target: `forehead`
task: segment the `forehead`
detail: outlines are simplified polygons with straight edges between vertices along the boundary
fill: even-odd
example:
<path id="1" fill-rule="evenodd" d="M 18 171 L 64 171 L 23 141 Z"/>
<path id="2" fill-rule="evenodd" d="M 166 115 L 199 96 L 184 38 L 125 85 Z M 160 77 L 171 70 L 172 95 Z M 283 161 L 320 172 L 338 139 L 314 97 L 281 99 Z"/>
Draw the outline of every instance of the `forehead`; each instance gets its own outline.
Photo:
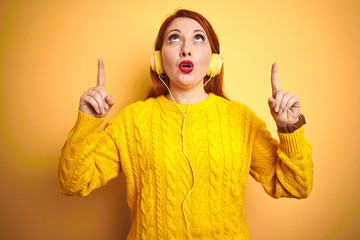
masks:
<path id="1" fill-rule="evenodd" d="M 174 29 L 177 29 L 181 31 L 182 32 L 190 31 L 192 32 L 195 30 L 201 30 L 205 32 L 205 31 L 201 25 L 195 20 L 190 18 L 183 17 L 179 17 L 179 18 L 174 19 L 170 24 L 166 30 L 166 33 Z"/>

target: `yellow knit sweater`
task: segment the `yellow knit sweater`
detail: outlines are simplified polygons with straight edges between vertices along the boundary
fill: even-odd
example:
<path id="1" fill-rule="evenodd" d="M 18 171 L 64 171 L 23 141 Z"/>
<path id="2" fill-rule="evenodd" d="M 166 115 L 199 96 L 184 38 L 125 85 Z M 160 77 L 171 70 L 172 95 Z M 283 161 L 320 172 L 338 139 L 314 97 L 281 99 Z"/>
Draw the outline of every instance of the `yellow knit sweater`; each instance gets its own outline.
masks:
<path id="1" fill-rule="evenodd" d="M 305 198 L 311 193 L 313 178 L 312 147 L 305 138 L 303 127 L 292 133 L 282 133 L 278 132 L 280 143 L 272 137 L 264 122 L 247 105 L 234 101 L 230 101 L 210 93 L 207 99 L 201 102 L 192 104 L 185 124 L 185 151 L 191 162 L 195 177 L 195 186 L 185 202 L 184 208 L 190 234 L 189 236 L 182 206 L 184 199 L 193 185 L 193 177 L 191 168 L 183 153 L 181 134 L 183 119 L 183 114 L 174 103 L 162 96 L 130 104 L 108 122 L 105 129 L 99 133 L 99 128 L 105 118 L 93 118 L 78 110 L 78 118 L 75 125 L 70 131 L 66 142 L 61 152 L 58 175 L 60 192 L 65 195 L 86 196 L 93 190 L 104 185 L 122 171 L 126 179 L 127 191 L 127 202 L 130 209 L 132 224 L 127 239 L 227 239 L 250 239 L 246 223 L 243 204 L 249 173 L 262 185 L 266 193 L 275 198 L 286 197 Z M 188 105 L 179 105 L 185 112 Z"/>

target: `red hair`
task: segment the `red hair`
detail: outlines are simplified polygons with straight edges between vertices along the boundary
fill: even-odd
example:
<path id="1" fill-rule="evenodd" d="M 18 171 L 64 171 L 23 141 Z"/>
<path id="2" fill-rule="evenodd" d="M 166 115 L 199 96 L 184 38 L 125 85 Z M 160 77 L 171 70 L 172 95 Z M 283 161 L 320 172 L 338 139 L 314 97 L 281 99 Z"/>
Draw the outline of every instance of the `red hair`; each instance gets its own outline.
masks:
<path id="1" fill-rule="evenodd" d="M 188 10 L 180 9 L 173 14 L 168 17 L 163 23 L 160 28 L 155 43 L 155 50 L 161 50 L 163 44 L 165 32 L 168 27 L 173 20 L 180 17 L 185 17 L 193 19 L 201 25 L 205 31 L 208 37 L 211 47 L 212 53 L 220 54 L 220 48 L 219 41 L 215 32 L 211 25 L 207 20 L 207 19 L 200 14 L 196 12 Z M 206 93 L 214 93 L 214 94 L 229 100 L 225 95 L 223 89 L 223 77 L 224 67 L 222 66 L 220 74 L 216 76 L 205 85 L 204 89 Z M 152 80 L 153 86 L 149 89 L 145 100 L 152 97 L 157 97 L 161 95 L 165 95 L 168 93 L 168 89 L 164 85 L 159 78 L 158 74 L 150 69 L 150 75 Z M 169 79 L 167 76 L 162 78 L 169 88 Z M 209 78 L 209 76 L 205 76 L 203 82 L 204 84 Z"/>

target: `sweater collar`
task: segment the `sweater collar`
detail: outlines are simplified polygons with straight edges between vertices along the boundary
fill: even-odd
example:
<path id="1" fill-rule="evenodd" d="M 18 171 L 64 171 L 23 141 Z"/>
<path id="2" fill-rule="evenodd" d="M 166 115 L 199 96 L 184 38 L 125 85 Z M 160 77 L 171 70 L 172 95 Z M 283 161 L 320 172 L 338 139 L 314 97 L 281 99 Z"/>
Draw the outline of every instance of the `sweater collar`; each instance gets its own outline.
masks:
<path id="1" fill-rule="evenodd" d="M 209 93 L 208 97 L 204 100 L 200 102 L 191 104 L 179 104 L 178 105 L 174 102 L 169 100 L 163 95 L 158 96 L 156 99 L 162 107 L 164 107 L 169 110 L 175 112 L 181 112 L 181 109 L 180 111 L 179 107 L 185 112 L 187 111 L 187 107 L 190 105 L 191 105 L 189 112 L 190 111 L 196 111 L 204 109 L 214 105 L 216 97 L 216 95 L 212 93 Z"/>

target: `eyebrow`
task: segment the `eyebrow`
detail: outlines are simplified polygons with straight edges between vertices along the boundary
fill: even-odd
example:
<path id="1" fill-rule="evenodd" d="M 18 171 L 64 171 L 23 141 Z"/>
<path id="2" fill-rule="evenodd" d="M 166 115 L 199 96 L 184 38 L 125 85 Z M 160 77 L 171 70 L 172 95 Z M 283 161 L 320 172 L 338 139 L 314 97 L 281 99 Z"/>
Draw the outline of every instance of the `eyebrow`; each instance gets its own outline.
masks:
<path id="1" fill-rule="evenodd" d="M 170 30 L 167 35 L 168 35 L 172 32 L 174 31 L 182 33 L 181 32 L 179 29 L 172 29 L 174 30 Z M 205 32 L 203 30 L 199 29 L 196 30 L 195 29 L 193 33 L 198 32 L 203 32 L 205 35 Z"/>
<path id="2" fill-rule="evenodd" d="M 182 32 L 178 29 L 172 29 L 174 30 L 170 30 L 167 35 L 168 35 L 172 32 L 174 31 L 178 32 Z"/>
<path id="3" fill-rule="evenodd" d="M 196 32 L 203 32 L 206 36 L 206 34 L 203 30 L 197 29 L 199 30 L 194 30 L 194 34 Z"/>

